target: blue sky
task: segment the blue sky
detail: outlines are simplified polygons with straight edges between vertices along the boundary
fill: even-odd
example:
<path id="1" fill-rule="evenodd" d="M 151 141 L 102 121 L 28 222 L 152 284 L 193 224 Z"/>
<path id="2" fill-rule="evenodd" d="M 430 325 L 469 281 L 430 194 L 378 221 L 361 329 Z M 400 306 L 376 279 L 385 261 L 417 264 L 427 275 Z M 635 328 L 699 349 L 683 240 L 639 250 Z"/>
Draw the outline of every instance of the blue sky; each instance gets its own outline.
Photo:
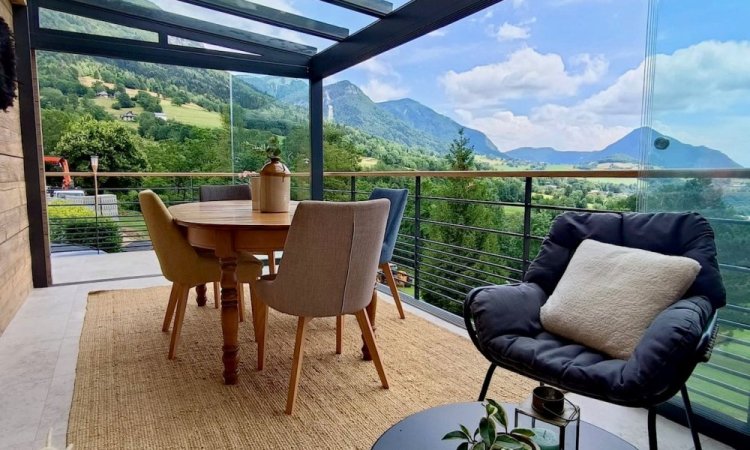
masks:
<path id="1" fill-rule="evenodd" d="M 328 82 L 347 79 L 359 85 L 375 102 L 409 97 L 488 135 L 502 151 L 523 146 L 550 146 L 563 150 L 596 150 L 608 145 L 642 123 L 642 100 L 648 0 L 506 0 L 475 15 L 332 77 Z M 743 165 L 750 166 L 750 96 L 750 28 L 746 24 L 750 14 L 750 0 L 659 0 L 659 26 L 652 60 L 657 68 L 652 84 L 651 125 L 657 130 L 694 145 L 705 145 L 722 150 Z M 374 19 L 315 0 L 254 0 L 264 4 L 358 30 Z M 204 18 L 325 48 L 331 42 L 250 22 L 213 14 L 173 0 L 153 0 L 164 8 L 184 13 L 199 12 Z M 405 0 L 394 1 L 399 7 Z"/>

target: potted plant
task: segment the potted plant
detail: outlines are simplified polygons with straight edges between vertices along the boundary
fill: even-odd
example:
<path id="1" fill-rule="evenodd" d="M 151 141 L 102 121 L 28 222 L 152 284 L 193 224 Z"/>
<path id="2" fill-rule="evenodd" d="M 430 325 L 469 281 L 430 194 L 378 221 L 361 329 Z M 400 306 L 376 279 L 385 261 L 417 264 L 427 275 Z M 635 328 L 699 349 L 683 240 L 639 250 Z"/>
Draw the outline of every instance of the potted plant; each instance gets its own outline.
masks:
<path id="1" fill-rule="evenodd" d="M 448 433 L 441 439 L 446 440 L 459 440 L 464 441 L 458 445 L 457 450 L 514 450 L 518 449 L 529 450 L 539 450 L 539 446 L 530 439 L 535 434 L 531 429 L 518 428 L 508 431 L 507 421 L 507 415 L 502 405 L 489 398 L 483 405 L 485 409 L 486 415 L 480 419 L 479 425 L 472 434 L 466 426 L 460 425 L 460 429 Z M 501 425 L 503 431 L 497 432 Z"/>
<path id="2" fill-rule="evenodd" d="M 259 146 L 257 150 L 264 151 L 269 160 L 263 167 L 260 172 L 260 208 L 261 212 L 287 212 L 289 208 L 291 183 L 290 172 L 286 165 L 281 162 L 279 141 L 277 136 L 271 136 L 266 144 Z"/>

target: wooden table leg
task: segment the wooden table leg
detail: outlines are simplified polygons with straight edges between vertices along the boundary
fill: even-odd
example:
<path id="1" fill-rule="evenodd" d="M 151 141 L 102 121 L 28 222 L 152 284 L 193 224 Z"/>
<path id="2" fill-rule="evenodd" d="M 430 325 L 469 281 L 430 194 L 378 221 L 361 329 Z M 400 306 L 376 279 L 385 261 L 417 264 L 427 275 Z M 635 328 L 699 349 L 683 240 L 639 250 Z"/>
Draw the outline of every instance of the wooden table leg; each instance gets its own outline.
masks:
<path id="1" fill-rule="evenodd" d="M 196 291 L 197 297 L 196 301 L 198 306 L 202 307 L 206 305 L 207 301 L 207 299 L 206 295 L 207 289 L 205 284 L 201 284 L 196 286 Z"/>
<path id="2" fill-rule="evenodd" d="M 237 256 L 233 246 L 233 238 L 231 232 L 216 231 L 216 255 L 219 259 L 221 267 L 221 322 L 223 338 L 223 361 L 224 367 L 223 376 L 225 384 L 232 385 L 237 383 L 239 356 L 238 331 L 239 322 L 238 299 L 236 270 L 237 262 Z"/>
<path id="3" fill-rule="evenodd" d="M 377 298 L 377 289 L 373 289 L 372 298 L 370 304 L 366 307 L 366 311 L 369 318 L 374 336 L 375 328 L 375 321 L 377 306 L 378 299 Z M 369 361 L 372 360 L 369 350 L 365 342 L 365 339 L 363 335 L 363 346 L 362 348 L 363 360 Z"/>

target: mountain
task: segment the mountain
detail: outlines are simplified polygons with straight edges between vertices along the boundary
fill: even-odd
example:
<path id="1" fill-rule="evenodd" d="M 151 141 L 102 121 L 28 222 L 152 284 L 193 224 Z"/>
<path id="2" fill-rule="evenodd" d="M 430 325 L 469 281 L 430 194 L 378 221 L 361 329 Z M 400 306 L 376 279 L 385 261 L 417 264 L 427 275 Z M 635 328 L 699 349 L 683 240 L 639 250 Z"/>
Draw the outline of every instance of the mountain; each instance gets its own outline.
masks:
<path id="1" fill-rule="evenodd" d="M 633 130 L 624 137 L 600 150 L 590 151 L 562 151 L 548 147 L 540 148 L 524 147 L 511 150 L 505 153 L 506 156 L 515 159 L 538 163 L 584 165 L 602 162 L 629 162 L 636 163 L 640 162 L 640 140 L 644 135 L 652 142 L 663 137 L 669 141 L 669 146 L 663 150 L 652 150 L 650 156 L 650 165 L 661 168 L 673 169 L 682 168 L 736 168 L 743 167 L 721 151 L 703 146 L 695 146 L 687 144 L 649 128 L 644 127 Z"/>
<path id="2" fill-rule="evenodd" d="M 251 86 L 257 90 L 273 97 L 277 100 L 281 102 L 297 106 L 307 107 L 309 100 L 308 82 L 303 80 L 291 78 L 251 75 L 237 75 L 236 78 Z"/>
<path id="3" fill-rule="evenodd" d="M 444 144 L 449 144 L 456 136 L 459 130 L 463 128 L 466 135 L 474 147 L 476 153 L 498 157 L 503 156 L 489 138 L 480 131 L 465 127 L 446 116 L 440 114 L 428 107 L 412 99 L 404 99 L 377 103 L 377 105 L 409 125 L 418 130 L 428 133 L 439 140 Z"/>
<path id="4" fill-rule="evenodd" d="M 425 148 L 441 153 L 447 151 L 447 146 L 436 138 L 403 122 L 373 102 L 359 87 L 348 81 L 341 81 L 327 86 L 324 91 L 323 105 L 324 117 L 329 120 L 359 129 L 369 134 L 409 146 Z"/>
<path id="5" fill-rule="evenodd" d="M 408 146 L 425 148 L 438 153 L 445 153 L 461 127 L 478 153 L 504 159 L 502 154 L 486 135 L 477 130 L 466 127 L 412 99 L 405 99 L 375 103 L 358 87 L 348 81 L 342 81 L 324 87 L 324 113 L 326 119 L 357 128 L 370 134 Z M 308 106 L 308 85 L 305 81 L 283 79 L 275 77 L 249 75 L 242 76 L 242 80 L 262 92 L 272 96 L 281 102 L 302 106 Z"/>

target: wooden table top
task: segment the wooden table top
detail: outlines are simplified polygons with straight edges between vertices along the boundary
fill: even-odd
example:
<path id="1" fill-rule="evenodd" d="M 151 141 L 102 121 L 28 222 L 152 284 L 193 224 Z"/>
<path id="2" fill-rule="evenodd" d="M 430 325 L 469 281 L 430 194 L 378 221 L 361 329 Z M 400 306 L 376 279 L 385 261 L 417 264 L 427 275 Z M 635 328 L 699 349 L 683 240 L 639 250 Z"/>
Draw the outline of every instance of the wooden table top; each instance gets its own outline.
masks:
<path id="1" fill-rule="evenodd" d="M 289 229 L 298 202 L 292 201 L 288 212 L 280 213 L 265 213 L 252 209 L 252 202 L 248 200 L 235 200 L 233 201 L 221 201 L 188 203 L 171 206 L 169 210 L 177 224 L 186 227 L 221 228 L 262 229 Z"/>

